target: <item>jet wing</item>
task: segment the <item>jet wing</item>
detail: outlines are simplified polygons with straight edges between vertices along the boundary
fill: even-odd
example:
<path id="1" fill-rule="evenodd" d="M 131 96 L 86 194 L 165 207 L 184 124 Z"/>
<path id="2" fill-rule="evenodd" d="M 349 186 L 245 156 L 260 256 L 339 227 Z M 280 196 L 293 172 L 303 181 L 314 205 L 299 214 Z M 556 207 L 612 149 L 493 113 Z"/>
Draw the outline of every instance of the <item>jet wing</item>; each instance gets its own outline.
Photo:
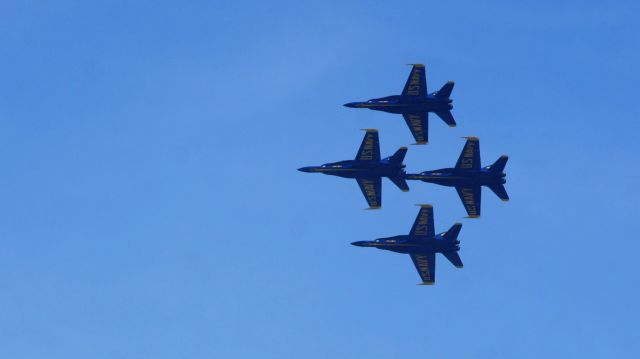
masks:
<path id="1" fill-rule="evenodd" d="M 356 179 L 361 190 L 368 204 L 371 209 L 377 209 L 381 207 L 381 178 L 379 177 L 377 178 L 358 178 Z"/>
<path id="2" fill-rule="evenodd" d="M 363 161 L 370 161 L 368 160 L 379 161 L 380 159 L 380 154 L 379 137 L 377 129 L 366 129 L 366 133 L 364 137 L 355 159 Z"/>
<path id="3" fill-rule="evenodd" d="M 424 285 L 432 285 L 435 281 L 435 253 L 416 253 L 410 254 L 412 260 L 421 278 Z"/>
<path id="4" fill-rule="evenodd" d="M 480 159 L 480 151 L 479 138 L 475 137 L 466 137 L 467 141 L 464 147 L 456 164 L 455 168 L 466 169 L 479 169 L 481 160 Z"/>
<path id="5" fill-rule="evenodd" d="M 410 233 L 411 236 L 419 236 L 434 237 L 435 235 L 433 209 L 432 205 L 421 205 L 421 208 L 417 216 Z"/>
<path id="6" fill-rule="evenodd" d="M 426 144 L 428 141 L 428 111 L 423 113 L 402 114 L 417 144 Z"/>
<path id="7" fill-rule="evenodd" d="M 467 212 L 468 216 L 472 218 L 476 218 L 480 217 L 481 201 L 481 186 L 457 186 L 456 189 L 461 200 Z"/>
<path id="8" fill-rule="evenodd" d="M 426 97 L 427 93 L 425 66 L 421 64 L 414 64 L 412 68 L 411 72 L 407 80 L 401 95 L 403 97 Z"/>

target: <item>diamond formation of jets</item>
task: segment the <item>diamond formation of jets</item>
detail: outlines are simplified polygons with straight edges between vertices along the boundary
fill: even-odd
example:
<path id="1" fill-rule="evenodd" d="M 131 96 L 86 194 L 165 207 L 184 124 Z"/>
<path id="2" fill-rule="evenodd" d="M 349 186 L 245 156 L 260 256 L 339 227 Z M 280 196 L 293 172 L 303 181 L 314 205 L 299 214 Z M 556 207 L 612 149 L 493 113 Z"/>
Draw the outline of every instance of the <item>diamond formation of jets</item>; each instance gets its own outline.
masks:
<path id="1" fill-rule="evenodd" d="M 402 147 L 395 152 L 392 156 L 381 159 L 380 152 L 379 137 L 377 129 L 365 129 L 366 133 L 360 147 L 354 160 L 348 160 L 330 163 L 319 166 L 302 167 L 297 170 L 312 173 L 320 173 L 342 177 L 356 179 L 357 182 L 371 210 L 380 208 L 382 204 L 381 185 L 382 177 L 387 177 L 397 186 L 403 191 L 409 191 L 409 188 L 404 178 L 405 174 L 403 161 L 407 151 L 407 147 Z"/>
<path id="2" fill-rule="evenodd" d="M 414 64 L 405 85 L 401 95 L 396 95 L 373 99 L 362 102 L 353 102 L 343 105 L 352 108 L 363 108 L 397 114 L 401 114 L 404 118 L 417 144 L 426 144 L 428 141 L 428 118 L 429 112 L 433 112 L 451 127 L 455 127 L 456 123 L 450 111 L 453 108 L 450 96 L 454 86 L 454 81 L 449 81 L 439 90 L 430 94 L 427 91 L 425 66 L 421 64 Z"/>
<path id="3" fill-rule="evenodd" d="M 481 186 L 488 186 L 502 201 L 508 201 L 509 197 L 503 185 L 506 181 L 505 176 L 504 169 L 508 159 L 508 156 L 503 155 L 491 165 L 485 167 L 481 167 L 480 153 L 480 145 L 478 137 L 466 137 L 467 141 L 454 168 L 445 168 L 431 171 L 427 171 L 416 174 L 407 174 L 405 178 L 409 180 L 419 180 L 446 186 L 455 187 L 458 194 L 470 218 L 478 218 L 481 213 Z"/>
<path id="4" fill-rule="evenodd" d="M 374 129 L 365 129 L 366 133 L 355 159 L 330 163 L 319 166 L 302 167 L 297 170 L 304 172 L 315 172 L 347 178 L 355 178 L 371 210 L 382 207 L 381 186 L 382 178 L 387 177 L 404 192 L 409 191 L 406 180 L 417 180 L 456 188 L 469 218 L 479 218 L 481 213 L 481 186 L 489 187 L 502 201 L 508 201 L 509 197 L 504 187 L 506 182 L 504 170 L 509 157 L 503 155 L 490 166 L 481 167 L 479 138 L 475 137 L 463 137 L 467 140 L 454 168 L 445 168 L 413 174 L 406 174 L 403 162 L 407 151 L 407 147 L 401 147 L 394 155 L 381 159 L 378 130 Z M 371 247 L 400 253 L 409 254 L 424 285 L 435 284 L 435 267 L 436 253 L 442 253 L 455 267 L 462 268 L 463 264 L 458 253 L 461 242 L 457 239 L 462 227 L 461 223 L 454 224 L 448 231 L 436 234 L 434 226 L 433 206 L 420 204 L 420 210 L 409 234 L 382 238 L 371 241 L 355 241 L 352 245 L 362 247 Z M 417 144 L 426 144 L 428 140 L 428 122 L 429 112 L 434 113 L 451 127 L 455 127 L 456 123 L 450 110 L 453 108 L 450 96 L 454 86 L 454 81 L 447 82 L 439 91 L 427 93 L 425 66 L 421 64 L 414 64 L 401 95 L 396 95 L 373 99 L 363 102 L 353 102 L 343 105 L 352 108 L 363 108 L 397 114 L 402 114 Z"/>
<path id="5" fill-rule="evenodd" d="M 461 223 L 454 224 L 448 231 L 435 235 L 433 209 L 431 205 L 420 205 L 421 208 L 413 225 L 409 234 L 376 239 L 372 241 L 358 241 L 350 244 L 361 247 L 371 247 L 400 253 L 409 254 L 422 281 L 420 284 L 431 285 L 435 283 L 435 263 L 436 253 L 442 253 L 456 268 L 462 268 L 463 264 L 458 254 L 460 241 L 456 240 L 462 227 Z"/>

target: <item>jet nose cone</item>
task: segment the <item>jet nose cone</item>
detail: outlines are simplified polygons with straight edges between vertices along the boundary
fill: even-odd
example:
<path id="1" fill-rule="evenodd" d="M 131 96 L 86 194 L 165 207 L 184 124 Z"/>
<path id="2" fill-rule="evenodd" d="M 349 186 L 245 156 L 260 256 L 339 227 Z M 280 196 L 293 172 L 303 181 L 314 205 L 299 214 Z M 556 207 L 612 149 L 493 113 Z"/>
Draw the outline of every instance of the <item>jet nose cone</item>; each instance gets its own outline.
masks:
<path id="1" fill-rule="evenodd" d="M 356 108 L 359 103 L 357 102 L 352 102 L 344 104 L 345 107 L 354 108 Z"/>
<path id="2" fill-rule="evenodd" d="M 368 244 L 367 243 L 366 241 L 355 241 L 357 242 L 352 242 L 351 245 L 362 247 L 364 247 Z"/>
<path id="3" fill-rule="evenodd" d="M 312 172 L 312 167 L 302 167 L 298 169 L 298 171 L 305 172 L 310 173 L 308 172 Z"/>

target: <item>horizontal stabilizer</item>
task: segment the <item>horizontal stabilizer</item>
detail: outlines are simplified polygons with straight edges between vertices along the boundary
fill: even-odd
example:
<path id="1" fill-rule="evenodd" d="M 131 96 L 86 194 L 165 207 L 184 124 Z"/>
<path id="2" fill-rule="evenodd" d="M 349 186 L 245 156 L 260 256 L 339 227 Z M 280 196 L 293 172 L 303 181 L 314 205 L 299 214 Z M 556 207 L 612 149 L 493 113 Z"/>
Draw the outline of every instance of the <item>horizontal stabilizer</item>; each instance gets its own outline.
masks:
<path id="1" fill-rule="evenodd" d="M 463 264 L 459 255 L 457 251 L 451 251 L 449 252 L 443 252 L 443 254 L 454 266 L 458 268 L 462 268 Z"/>
<path id="2" fill-rule="evenodd" d="M 456 125 L 455 119 L 450 111 L 440 111 L 436 112 L 437 117 L 438 115 L 448 126 L 452 127 L 455 127 Z"/>
<path id="3" fill-rule="evenodd" d="M 439 98 L 449 98 L 453 89 L 455 83 L 452 81 L 448 81 L 441 89 L 437 91 L 434 95 Z"/>
<path id="4" fill-rule="evenodd" d="M 448 240 L 456 240 L 460 232 L 462 227 L 462 223 L 455 223 L 449 230 L 443 234 L 442 233 L 443 238 L 447 239 Z"/>
<path id="5" fill-rule="evenodd" d="M 509 201 L 509 197 L 503 185 L 494 185 L 488 187 L 503 201 Z"/>
<path id="6" fill-rule="evenodd" d="M 403 162 L 407 152 L 407 147 L 401 147 L 391 156 L 387 158 L 390 163 L 401 164 Z"/>
<path id="7" fill-rule="evenodd" d="M 397 176 L 395 177 L 389 177 L 389 178 L 398 188 L 404 192 L 408 192 L 409 190 L 407 183 L 403 177 Z"/>
<path id="8" fill-rule="evenodd" d="M 493 164 L 489 167 L 489 170 L 493 173 L 497 174 L 501 174 L 504 170 L 505 167 L 508 160 L 508 156 L 504 155 L 503 155 Z"/>

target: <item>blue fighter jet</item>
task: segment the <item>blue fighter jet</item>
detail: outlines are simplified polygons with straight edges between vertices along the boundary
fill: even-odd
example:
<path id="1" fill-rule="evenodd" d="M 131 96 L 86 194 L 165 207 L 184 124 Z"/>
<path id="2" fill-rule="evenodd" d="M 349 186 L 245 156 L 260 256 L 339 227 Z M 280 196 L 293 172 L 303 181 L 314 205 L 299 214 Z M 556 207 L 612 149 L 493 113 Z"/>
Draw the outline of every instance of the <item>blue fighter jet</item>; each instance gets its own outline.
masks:
<path id="1" fill-rule="evenodd" d="M 302 167 L 297 170 L 304 172 L 315 172 L 347 178 L 352 178 L 356 180 L 371 209 L 376 209 L 380 208 L 382 204 L 381 189 L 381 183 L 382 177 L 387 177 L 403 191 L 409 191 L 409 188 L 404 178 L 405 174 L 403 161 L 407 151 L 407 147 L 400 147 L 393 156 L 382 159 L 380 157 L 379 137 L 377 129 L 365 129 L 366 133 L 360 147 L 354 160 L 349 160 L 325 164 L 320 166 Z"/>
<path id="2" fill-rule="evenodd" d="M 476 218 L 480 217 L 481 207 L 481 186 L 488 186 L 502 201 L 508 201 L 509 197 L 503 185 L 506 183 L 504 169 L 508 159 L 506 155 L 501 156 L 494 164 L 481 168 L 480 151 L 479 139 L 476 137 L 465 137 L 467 141 L 457 162 L 455 168 L 445 168 L 432 171 L 427 171 L 417 174 L 407 174 L 405 179 L 414 180 L 419 180 L 446 186 L 455 187 L 460 198 L 470 218 Z"/>
<path id="3" fill-rule="evenodd" d="M 373 99 L 363 102 L 353 102 L 343 105 L 352 108 L 365 108 L 397 114 L 402 114 L 407 124 L 410 129 L 417 144 L 426 144 L 428 141 L 428 116 L 429 112 L 433 112 L 451 127 L 455 127 L 456 123 L 450 111 L 453 108 L 450 96 L 454 86 L 454 81 L 449 81 L 439 90 L 430 94 L 427 91 L 425 66 L 421 64 L 414 64 L 401 95 L 396 95 Z"/>
<path id="4" fill-rule="evenodd" d="M 443 254 L 452 264 L 458 268 L 462 268 L 463 264 L 458 254 L 460 241 L 456 240 L 463 224 L 459 223 L 454 224 L 448 231 L 435 235 L 433 209 L 431 205 L 420 205 L 421 208 L 409 234 L 377 239 L 373 241 L 358 241 L 350 244 L 362 247 L 374 247 L 380 249 L 401 253 L 409 254 L 422 280 L 420 284 L 431 285 L 435 283 L 435 254 L 439 252 Z"/>

